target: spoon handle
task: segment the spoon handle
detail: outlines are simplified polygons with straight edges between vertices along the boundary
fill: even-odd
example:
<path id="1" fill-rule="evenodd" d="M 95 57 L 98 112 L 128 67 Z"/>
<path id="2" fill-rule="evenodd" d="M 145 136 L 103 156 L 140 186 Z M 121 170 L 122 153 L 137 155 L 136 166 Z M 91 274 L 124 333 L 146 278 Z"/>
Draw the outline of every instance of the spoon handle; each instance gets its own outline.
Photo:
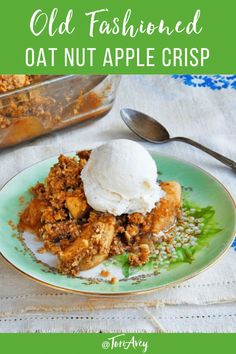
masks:
<path id="1" fill-rule="evenodd" d="M 172 140 L 184 142 L 188 144 L 192 145 L 205 152 L 209 154 L 226 165 L 231 168 L 236 172 L 236 162 L 214 151 L 204 146 L 199 143 L 194 141 L 191 139 L 184 137 L 176 137 L 171 139 Z"/>

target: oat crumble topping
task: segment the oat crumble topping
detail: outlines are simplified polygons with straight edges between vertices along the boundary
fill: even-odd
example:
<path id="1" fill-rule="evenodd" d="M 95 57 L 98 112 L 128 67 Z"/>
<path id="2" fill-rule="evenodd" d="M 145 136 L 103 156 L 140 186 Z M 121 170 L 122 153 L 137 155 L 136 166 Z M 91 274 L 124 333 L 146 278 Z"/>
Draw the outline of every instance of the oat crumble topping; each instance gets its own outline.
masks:
<path id="1" fill-rule="evenodd" d="M 39 238 L 45 244 L 40 252 L 48 251 L 58 256 L 58 268 L 61 273 L 76 276 L 80 271 L 92 268 L 101 263 L 106 259 L 112 256 L 127 253 L 129 262 L 133 266 L 139 266 L 147 263 L 151 254 L 155 249 L 158 234 L 164 229 L 168 229 L 174 224 L 180 213 L 181 207 L 181 186 L 175 182 L 162 182 L 161 186 L 166 194 L 150 213 L 144 215 L 137 213 L 127 215 L 115 216 L 108 213 L 98 212 L 92 209 L 87 203 L 80 174 L 90 155 L 90 151 L 80 151 L 77 157 L 60 156 L 57 163 L 52 167 L 44 183 L 39 183 L 32 187 L 30 191 L 33 195 L 33 199 L 21 214 L 18 228 L 21 232 L 28 230 Z M 100 274 L 105 277 L 109 277 L 110 273 L 104 270 Z M 114 283 L 118 280 L 113 277 L 109 282 Z"/>

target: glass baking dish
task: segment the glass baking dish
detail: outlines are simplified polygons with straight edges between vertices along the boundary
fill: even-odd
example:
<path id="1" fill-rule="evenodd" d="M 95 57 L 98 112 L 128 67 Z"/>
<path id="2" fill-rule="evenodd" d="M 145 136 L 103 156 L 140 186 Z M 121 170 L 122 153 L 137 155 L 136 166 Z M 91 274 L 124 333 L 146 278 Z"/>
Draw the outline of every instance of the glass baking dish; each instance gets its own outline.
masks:
<path id="1" fill-rule="evenodd" d="M 91 119 L 100 118 L 107 114 L 112 107 L 116 95 L 116 91 L 121 77 L 117 75 L 110 75 L 106 76 L 98 75 L 87 76 L 69 75 L 49 78 L 45 81 L 40 82 L 1 94 L 0 95 L 0 149 L 20 143 L 65 127 Z"/>

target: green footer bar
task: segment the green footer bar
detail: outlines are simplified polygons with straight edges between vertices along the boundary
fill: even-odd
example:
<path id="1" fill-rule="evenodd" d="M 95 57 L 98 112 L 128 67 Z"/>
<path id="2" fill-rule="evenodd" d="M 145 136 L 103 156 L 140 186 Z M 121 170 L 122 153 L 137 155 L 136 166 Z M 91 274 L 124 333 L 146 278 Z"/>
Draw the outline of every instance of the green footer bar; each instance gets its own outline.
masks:
<path id="1" fill-rule="evenodd" d="M 182 354 L 204 354 L 202 353 L 213 354 L 231 353 L 235 352 L 236 334 L 153 334 L 134 333 L 122 334 L 116 333 L 76 334 L 0 334 L 0 340 L 1 346 L 0 353 L 35 354 L 49 354 L 82 353 L 86 354 L 115 353 L 145 353 Z"/>

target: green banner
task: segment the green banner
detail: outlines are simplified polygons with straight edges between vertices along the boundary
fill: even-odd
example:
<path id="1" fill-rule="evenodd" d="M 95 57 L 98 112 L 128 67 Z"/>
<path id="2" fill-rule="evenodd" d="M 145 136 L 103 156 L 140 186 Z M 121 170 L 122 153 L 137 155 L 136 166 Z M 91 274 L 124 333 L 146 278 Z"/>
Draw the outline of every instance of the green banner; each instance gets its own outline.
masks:
<path id="1" fill-rule="evenodd" d="M 147 0 L 143 1 L 131 0 L 92 0 L 88 1 L 76 0 L 22 0 L 13 2 L 9 1 L 2 1 L 0 5 L 1 16 L 0 27 L 1 45 L 0 72 L 4 74 L 20 73 L 29 74 L 61 74 L 74 73 L 83 74 L 136 73 L 140 74 L 197 73 L 235 73 L 236 46 L 235 41 L 236 29 L 235 22 L 236 4 L 235 0 L 216 1 L 210 0 L 171 0 L 167 1 Z"/>
<path id="2" fill-rule="evenodd" d="M 0 334 L 1 344 L 1 352 L 9 354 L 15 353 L 24 354 L 50 354 L 54 353 L 61 354 L 69 353 L 90 354 L 99 354 L 112 353 L 116 354 L 123 353 L 173 354 L 197 354 L 201 353 L 215 354 L 234 351 L 236 334 L 153 334 L 137 333 L 121 334 L 115 333 L 105 334 L 100 334 Z"/>

